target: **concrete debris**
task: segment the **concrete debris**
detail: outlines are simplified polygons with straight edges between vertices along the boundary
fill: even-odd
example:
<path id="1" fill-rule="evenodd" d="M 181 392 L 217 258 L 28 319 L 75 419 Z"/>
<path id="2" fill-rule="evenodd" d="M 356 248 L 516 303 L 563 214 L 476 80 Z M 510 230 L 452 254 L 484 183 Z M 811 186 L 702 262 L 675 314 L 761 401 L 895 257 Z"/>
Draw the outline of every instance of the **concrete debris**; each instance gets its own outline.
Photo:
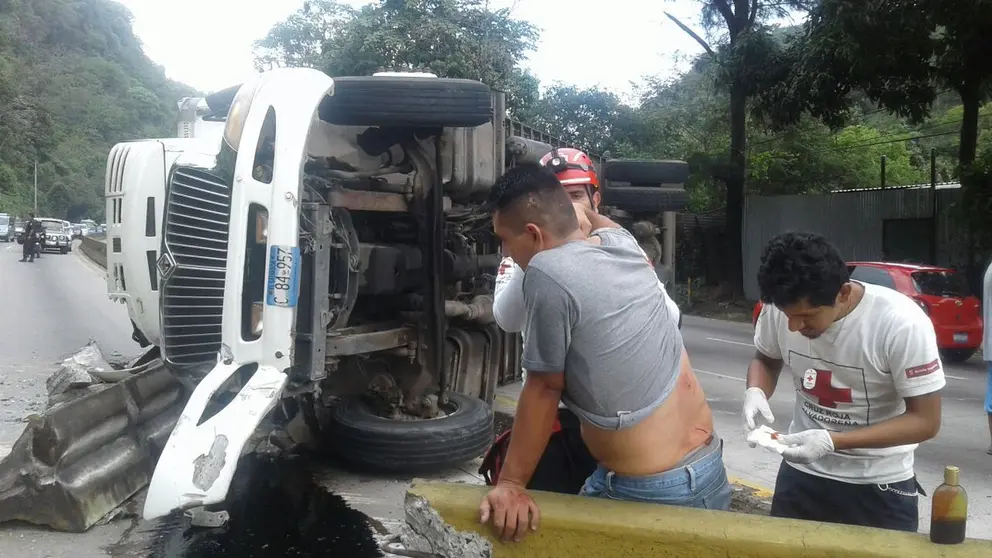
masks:
<path id="1" fill-rule="evenodd" d="M 400 535 L 400 540 L 404 549 L 411 552 L 441 558 L 492 558 L 493 550 L 490 542 L 478 534 L 460 532 L 446 524 L 425 498 L 408 493 L 404 504 L 407 527 Z"/>
<path id="2" fill-rule="evenodd" d="M 110 372 L 114 369 L 104 358 L 101 351 L 95 342 L 91 341 L 84 347 L 62 362 L 60 369 L 50 376 L 46 382 L 49 399 L 49 406 L 54 406 L 77 398 L 95 390 L 89 388 L 102 383 L 99 376 Z"/>

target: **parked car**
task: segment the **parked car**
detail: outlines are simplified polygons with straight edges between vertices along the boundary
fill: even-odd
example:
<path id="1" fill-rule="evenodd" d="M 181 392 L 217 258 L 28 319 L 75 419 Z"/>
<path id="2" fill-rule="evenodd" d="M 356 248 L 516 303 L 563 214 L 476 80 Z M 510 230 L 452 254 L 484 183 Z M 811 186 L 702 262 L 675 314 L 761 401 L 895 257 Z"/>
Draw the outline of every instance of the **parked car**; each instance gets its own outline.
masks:
<path id="1" fill-rule="evenodd" d="M 15 235 L 14 230 L 14 222 L 13 217 L 6 213 L 0 213 L 0 241 L 5 242 L 9 242 L 13 240 Z"/>
<path id="2" fill-rule="evenodd" d="M 942 359 L 951 362 L 962 362 L 971 358 L 982 344 L 983 326 L 981 315 L 981 302 L 970 292 L 964 275 L 952 269 L 934 266 L 879 262 L 849 262 L 848 266 L 853 280 L 892 288 L 912 298 L 929 316 L 934 326 Z M 759 301 L 754 308 L 751 323 L 756 324 L 763 304 Z"/>

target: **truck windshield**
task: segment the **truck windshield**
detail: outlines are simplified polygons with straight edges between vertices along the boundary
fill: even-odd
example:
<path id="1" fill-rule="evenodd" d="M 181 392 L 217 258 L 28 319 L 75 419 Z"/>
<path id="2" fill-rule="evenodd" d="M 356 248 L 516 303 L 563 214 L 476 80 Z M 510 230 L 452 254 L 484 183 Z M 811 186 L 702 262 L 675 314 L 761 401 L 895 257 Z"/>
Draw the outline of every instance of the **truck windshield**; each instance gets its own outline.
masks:
<path id="1" fill-rule="evenodd" d="M 971 295 L 966 281 L 962 275 L 952 271 L 921 271 L 912 274 L 913 281 L 918 291 L 923 294 L 932 296 L 955 297 L 963 298 Z"/>
<path id="2" fill-rule="evenodd" d="M 0 225 L 9 225 L 9 215 L 3 214 L 5 215 L 0 215 Z"/>
<path id="3" fill-rule="evenodd" d="M 61 222 L 55 221 L 43 221 L 42 223 L 43 227 L 46 231 L 50 231 L 61 232 L 63 228 Z"/>

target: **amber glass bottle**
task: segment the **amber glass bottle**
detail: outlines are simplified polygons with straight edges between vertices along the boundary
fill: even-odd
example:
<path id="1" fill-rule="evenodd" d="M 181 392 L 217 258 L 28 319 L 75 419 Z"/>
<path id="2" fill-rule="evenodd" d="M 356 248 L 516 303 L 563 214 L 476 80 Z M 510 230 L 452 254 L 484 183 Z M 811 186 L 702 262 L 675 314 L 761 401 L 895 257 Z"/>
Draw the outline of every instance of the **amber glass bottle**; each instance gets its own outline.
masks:
<path id="1" fill-rule="evenodd" d="M 939 486 L 933 494 L 930 535 L 930 539 L 933 543 L 942 544 L 957 544 L 965 541 L 967 512 L 967 495 L 965 489 L 959 485 L 959 468 L 952 466 L 946 466 L 944 474 L 944 483 Z"/>

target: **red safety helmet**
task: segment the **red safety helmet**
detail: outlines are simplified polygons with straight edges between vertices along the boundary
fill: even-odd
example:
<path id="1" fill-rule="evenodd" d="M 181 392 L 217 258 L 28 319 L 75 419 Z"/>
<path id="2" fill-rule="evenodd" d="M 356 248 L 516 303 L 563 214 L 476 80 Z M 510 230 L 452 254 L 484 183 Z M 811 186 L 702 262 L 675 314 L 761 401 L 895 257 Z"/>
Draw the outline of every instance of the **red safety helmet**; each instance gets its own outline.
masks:
<path id="1" fill-rule="evenodd" d="M 599 189 L 600 185 L 593 161 L 585 152 L 573 148 L 553 149 L 540 160 L 541 165 L 548 167 L 555 173 L 562 185 L 567 188 L 573 186 L 584 186 L 588 188 L 590 196 Z"/>

